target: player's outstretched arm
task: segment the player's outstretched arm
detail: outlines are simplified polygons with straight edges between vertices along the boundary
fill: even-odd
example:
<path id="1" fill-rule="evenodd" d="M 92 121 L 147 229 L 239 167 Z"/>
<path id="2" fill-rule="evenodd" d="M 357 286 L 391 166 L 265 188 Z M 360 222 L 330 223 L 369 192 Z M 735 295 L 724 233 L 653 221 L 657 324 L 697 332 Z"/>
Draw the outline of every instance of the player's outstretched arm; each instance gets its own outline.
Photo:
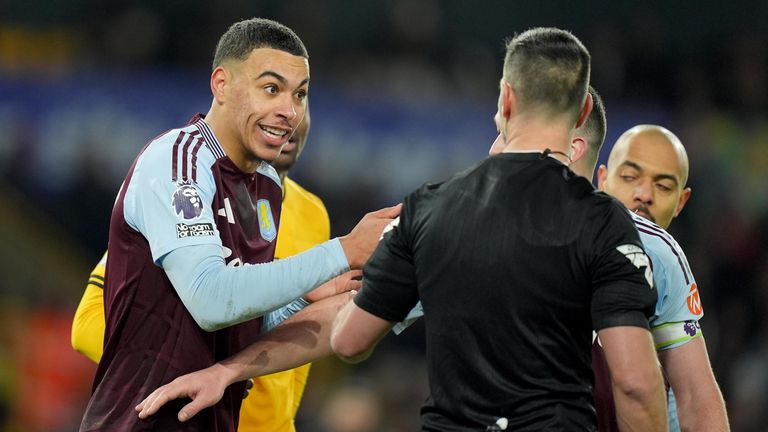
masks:
<path id="1" fill-rule="evenodd" d="M 730 430 L 724 401 L 710 364 L 705 341 L 703 337 L 698 337 L 681 346 L 660 351 L 659 356 L 663 369 L 675 395 L 680 426 L 682 431 L 726 432 Z"/>
<path id="2" fill-rule="evenodd" d="M 381 238 L 384 228 L 395 218 L 399 216 L 403 204 L 398 204 L 394 206 L 385 208 L 366 214 L 351 231 L 348 235 L 338 238 L 343 248 L 351 269 L 360 269 L 372 254 L 378 243 Z"/>
<path id="3" fill-rule="evenodd" d="M 227 386 L 250 377 L 265 375 L 293 368 L 329 356 L 332 352 L 330 346 L 331 325 L 338 312 L 351 298 L 354 293 L 343 293 L 311 304 L 284 322 L 239 353 L 208 368 L 179 377 L 170 383 L 158 388 L 143 400 L 136 408 L 140 418 L 146 418 L 156 413 L 163 405 L 172 400 L 183 397 L 191 398 L 192 402 L 183 407 L 178 415 L 179 421 L 186 421 L 203 409 L 212 406 L 220 400 Z"/>
<path id="4" fill-rule="evenodd" d="M 259 317 L 269 312 L 288 304 L 351 268 L 360 268 L 369 257 L 378 242 L 385 227 L 399 214 L 401 205 L 397 205 L 367 214 L 347 236 L 331 240 L 294 256 L 267 263 L 242 266 L 231 266 L 226 264 L 220 245 L 212 244 L 191 245 L 172 250 L 161 258 L 161 265 L 185 306 L 200 327 L 206 331 L 213 331 Z"/>
<path id="5" fill-rule="evenodd" d="M 651 334 L 647 329 L 640 327 L 621 326 L 602 329 L 598 333 L 605 355 L 612 379 L 617 418 L 621 431 L 641 431 L 646 432 L 667 430 L 667 407 L 663 381 Z"/>

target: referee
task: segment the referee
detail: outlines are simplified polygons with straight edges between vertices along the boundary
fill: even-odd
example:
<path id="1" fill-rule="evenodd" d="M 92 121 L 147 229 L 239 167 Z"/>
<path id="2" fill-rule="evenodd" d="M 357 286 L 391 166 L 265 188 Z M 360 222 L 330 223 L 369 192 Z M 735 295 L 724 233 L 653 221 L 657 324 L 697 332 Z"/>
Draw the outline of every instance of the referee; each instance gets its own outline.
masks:
<path id="1" fill-rule="evenodd" d="M 601 338 L 612 375 L 619 419 L 629 430 L 666 431 L 666 414 L 663 386 L 648 325 L 656 301 L 651 270 L 631 218 L 621 204 L 598 191 L 566 167 L 584 153 L 583 141 L 572 141 L 573 130 L 587 118 L 593 102 L 587 95 L 590 56 L 579 40 L 564 30 L 540 27 L 523 33 L 508 41 L 495 121 L 500 134 L 491 154 L 500 153 L 442 183 L 425 185 L 406 198 L 398 224 L 388 231 L 364 269 L 364 283 L 361 292 L 340 313 L 333 326 L 331 346 L 343 358 L 355 362 L 367 357 L 377 342 L 421 300 L 424 310 L 428 367 L 431 396 L 422 408 L 423 431 L 501 430 L 528 431 L 597 431 L 591 392 L 592 380 L 590 353 L 593 328 Z"/>

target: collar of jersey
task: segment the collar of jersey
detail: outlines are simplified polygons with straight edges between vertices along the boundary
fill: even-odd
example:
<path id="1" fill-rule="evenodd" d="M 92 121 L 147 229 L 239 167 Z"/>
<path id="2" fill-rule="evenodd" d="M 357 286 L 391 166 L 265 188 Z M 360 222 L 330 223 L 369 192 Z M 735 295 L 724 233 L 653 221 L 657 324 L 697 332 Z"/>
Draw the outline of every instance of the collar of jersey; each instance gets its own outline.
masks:
<path id="1" fill-rule="evenodd" d="M 225 153 L 215 135 L 208 125 L 205 121 L 203 115 L 200 115 L 200 117 L 194 124 L 204 138 L 205 142 L 210 148 L 213 153 L 218 157 L 223 157 Z"/>

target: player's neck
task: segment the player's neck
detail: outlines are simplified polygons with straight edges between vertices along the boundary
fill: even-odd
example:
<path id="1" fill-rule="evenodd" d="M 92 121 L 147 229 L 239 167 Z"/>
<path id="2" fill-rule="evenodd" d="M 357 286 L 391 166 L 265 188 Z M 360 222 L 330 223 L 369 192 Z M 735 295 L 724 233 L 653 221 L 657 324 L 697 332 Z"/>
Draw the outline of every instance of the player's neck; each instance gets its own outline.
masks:
<path id="1" fill-rule="evenodd" d="M 286 186 L 285 182 L 287 177 L 288 171 L 289 170 L 276 170 L 280 179 L 282 186 L 282 192 L 283 200 L 285 200 L 286 194 Z"/>
<path id="2" fill-rule="evenodd" d="M 249 156 L 241 147 L 237 145 L 238 139 L 234 129 L 227 126 L 228 123 L 223 119 L 225 115 L 215 109 L 215 104 L 205 116 L 205 120 L 215 136 L 227 157 L 244 173 L 254 173 L 260 165 L 262 161 Z"/>

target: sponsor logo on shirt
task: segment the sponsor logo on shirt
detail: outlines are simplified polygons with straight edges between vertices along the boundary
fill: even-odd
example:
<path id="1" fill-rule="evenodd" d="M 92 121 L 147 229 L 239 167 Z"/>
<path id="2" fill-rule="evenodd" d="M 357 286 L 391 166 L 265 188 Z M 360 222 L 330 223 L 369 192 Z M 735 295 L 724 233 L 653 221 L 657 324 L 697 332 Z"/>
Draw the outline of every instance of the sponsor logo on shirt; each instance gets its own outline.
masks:
<path id="1" fill-rule="evenodd" d="M 645 266 L 645 277 L 652 290 L 654 287 L 653 273 L 651 268 L 649 259 L 643 250 L 643 249 L 635 245 L 630 244 L 626 244 L 617 247 L 616 249 L 620 252 L 634 265 L 639 269 Z"/>
<path id="2" fill-rule="evenodd" d="M 198 218 L 203 212 L 204 208 L 202 200 L 198 191 L 194 185 L 187 183 L 181 183 L 173 194 L 172 203 L 175 213 L 177 216 L 186 220 Z"/>
<path id="3" fill-rule="evenodd" d="M 213 225 L 209 223 L 189 224 L 181 223 L 177 223 L 176 226 L 177 238 L 182 238 L 202 236 L 213 236 L 214 232 Z"/>
<path id="4" fill-rule="evenodd" d="M 703 312 L 703 308 L 701 302 L 698 290 L 697 284 L 692 284 L 687 297 L 687 306 L 690 312 L 695 315 L 699 315 Z"/>
<path id="5" fill-rule="evenodd" d="M 259 225 L 260 235 L 266 240 L 270 242 L 276 238 L 277 234 L 277 229 L 274 222 L 269 201 L 265 199 L 259 199 L 256 204 L 256 208 Z"/>

